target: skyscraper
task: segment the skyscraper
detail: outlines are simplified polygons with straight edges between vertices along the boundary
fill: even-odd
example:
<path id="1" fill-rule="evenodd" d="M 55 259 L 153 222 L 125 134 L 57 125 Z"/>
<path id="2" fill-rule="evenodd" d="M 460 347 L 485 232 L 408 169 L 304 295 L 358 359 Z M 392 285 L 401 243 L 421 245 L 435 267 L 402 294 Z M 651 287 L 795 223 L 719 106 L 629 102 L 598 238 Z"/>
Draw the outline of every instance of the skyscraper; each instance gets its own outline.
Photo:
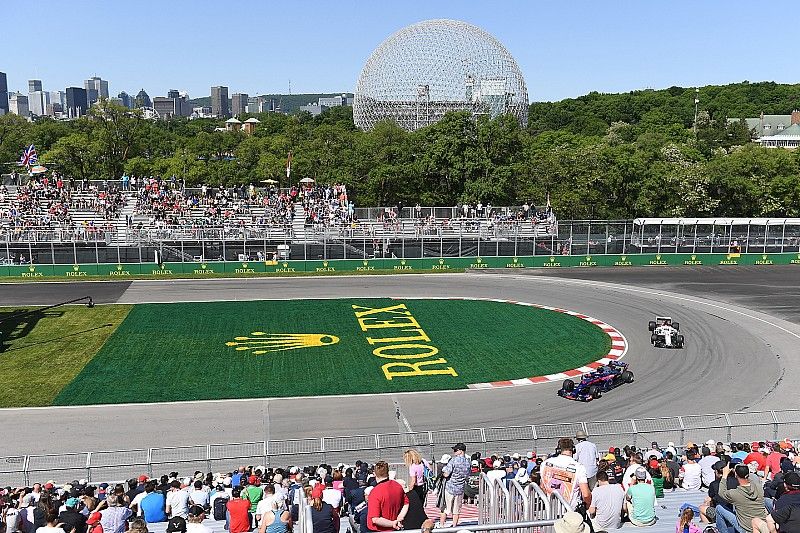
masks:
<path id="1" fill-rule="evenodd" d="M 4 72 L 0 72 L 0 116 L 9 113 L 9 99 L 7 85 L 7 77 Z"/>
<path id="2" fill-rule="evenodd" d="M 90 106 L 100 99 L 102 98 L 107 99 L 109 95 L 108 88 L 108 81 L 107 81 L 95 76 L 85 80 L 84 85 L 87 95 L 87 105 Z"/>
<path id="3" fill-rule="evenodd" d="M 37 116 L 43 116 L 47 114 L 47 108 L 50 101 L 50 94 L 47 92 L 40 89 L 29 92 L 28 99 L 29 109 L 31 114 Z"/>
<path id="4" fill-rule="evenodd" d="M 66 90 L 66 97 L 67 105 L 65 111 L 68 117 L 75 118 L 85 115 L 88 108 L 87 99 L 87 93 L 86 89 L 75 87 L 68 87 Z"/>
<path id="5" fill-rule="evenodd" d="M 24 117 L 28 117 L 30 113 L 29 114 L 28 97 L 20 93 L 12 93 L 9 97 L 9 104 L 10 112 L 18 115 Z"/>
<path id="6" fill-rule="evenodd" d="M 29 87 L 29 93 L 37 91 L 42 91 L 42 81 L 40 80 L 30 80 L 28 81 Z"/>
<path id="7" fill-rule="evenodd" d="M 213 86 L 211 89 L 211 100 L 212 114 L 221 118 L 230 117 L 228 97 L 228 87 L 224 86 Z"/>
<path id="8" fill-rule="evenodd" d="M 237 116 L 246 112 L 248 103 L 248 94 L 244 93 L 234 93 L 232 96 L 232 100 L 231 113 L 233 116 Z"/>
<path id="9" fill-rule="evenodd" d="M 134 103 L 136 108 L 148 107 L 152 107 L 152 102 L 147 92 L 142 88 L 137 95 Z"/>
<path id="10" fill-rule="evenodd" d="M 118 97 L 124 107 L 131 108 L 133 107 L 133 99 L 127 92 L 123 91 L 118 94 Z"/>

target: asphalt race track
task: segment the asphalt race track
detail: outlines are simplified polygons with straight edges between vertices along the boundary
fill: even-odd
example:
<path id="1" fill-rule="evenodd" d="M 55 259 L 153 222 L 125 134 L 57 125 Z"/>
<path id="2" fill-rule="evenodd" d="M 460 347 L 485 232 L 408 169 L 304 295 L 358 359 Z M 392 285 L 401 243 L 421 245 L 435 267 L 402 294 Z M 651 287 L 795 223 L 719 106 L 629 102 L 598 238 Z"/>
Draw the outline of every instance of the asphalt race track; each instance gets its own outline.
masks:
<path id="1" fill-rule="evenodd" d="M 635 382 L 605 394 L 600 400 L 584 404 L 556 397 L 557 383 L 498 389 L 340 397 L 193 402 L 166 404 L 0 410 L 6 454 L 27 454 L 182 445 L 453 428 L 514 425 L 579 420 L 601 420 L 775 408 L 794 402 L 800 371 L 798 294 L 800 290 L 800 270 L 795 267 L 744 267 L 648 268 L 545 271 L 537 270 L 424 275 L 232 279 L 162 281 L 0 284 L 0 305 L 49 304 L 91 294 L 97 303 L 123 303 L 291 298 L 441 296 L 501 298 L 555 306 L 585 313 L 617 327 L 626 337 L 630 346 L 626 358 L 636 376 Z M 679 319 L 687 343 L 684 350 L 655 349 L 650 345 L 646 322 L 658 313 Z M 331 381 L 359 379 L 355 372 L 331 377 Z M 396 418 L 396 404 L 401 408 L 402 420 Z M 536 332 L 531 332 L 531 343 L 535 346 Z"/>

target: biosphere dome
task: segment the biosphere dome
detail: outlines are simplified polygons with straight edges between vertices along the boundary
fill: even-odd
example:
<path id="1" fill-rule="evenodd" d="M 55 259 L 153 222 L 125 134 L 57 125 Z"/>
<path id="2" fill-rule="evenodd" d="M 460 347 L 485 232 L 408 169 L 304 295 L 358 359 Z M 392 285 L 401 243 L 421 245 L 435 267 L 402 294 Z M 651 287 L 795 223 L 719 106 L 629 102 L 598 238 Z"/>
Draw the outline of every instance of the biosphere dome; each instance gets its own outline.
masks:
<path id="1" fill-rule="evenodd" d="M 515 60 L 501 43 L 487 32 L 471 24 L 455 20 L 435 19 L 412 24 L 391 35 L 373 51 L 362 70 L 356 87 L 353 108 L 355 125 L 369 131 L 379 120 L 392 119 L 409 132 L 437 121 L 448 111 L 469 111 L 476 115 L 488 115 L 493 117 L 506 113 L 514 115 L 524 127 L 527 123 L 528 111 L 528 97 L 525 81 Z"/>

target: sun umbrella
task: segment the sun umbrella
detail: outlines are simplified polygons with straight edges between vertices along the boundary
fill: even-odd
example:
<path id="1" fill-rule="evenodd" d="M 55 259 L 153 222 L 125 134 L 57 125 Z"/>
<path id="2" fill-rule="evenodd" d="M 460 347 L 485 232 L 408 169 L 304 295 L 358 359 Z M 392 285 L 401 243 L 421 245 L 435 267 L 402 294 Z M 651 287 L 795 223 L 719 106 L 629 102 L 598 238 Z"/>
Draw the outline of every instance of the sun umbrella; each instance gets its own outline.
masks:
<path id="1" fill-rule="evenodd" d="M 261 180 L 260 184 L 261 183 L 266 184 L 276 184 L 279 182 L 273 179 L 264 179 L 266 180 Z"/>
<path id="2" fill-rule="evenodd" d="M 32 167 L 29 172 L 32 174 L 39 174 L 47 172 L 48 169 L 46 167 L 39 165 Z"/>
<path id="3" fill-rule="evenodd" d="M 313 183 L 315 180 L 311 178 L 307 177 L 306 178 L 302 178 L 300 181 L 300 183 Z"/>

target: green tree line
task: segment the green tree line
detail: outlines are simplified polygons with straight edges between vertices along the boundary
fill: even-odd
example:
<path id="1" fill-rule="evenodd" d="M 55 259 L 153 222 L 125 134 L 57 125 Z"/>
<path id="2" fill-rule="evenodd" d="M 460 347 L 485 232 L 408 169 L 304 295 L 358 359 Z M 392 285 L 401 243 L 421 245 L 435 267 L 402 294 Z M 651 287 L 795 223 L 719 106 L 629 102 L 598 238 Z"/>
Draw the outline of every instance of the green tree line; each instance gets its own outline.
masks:
<path id="1" fill-rule="evenodd" d="M 511 117 L 473 119 L 466 113 L 451 113 L 434 125 L 409 133 L 387 120 L 367 133 L 354 128 L 351 107 L 333 108 L 314 118 L 308 114 L 257 114 L 261 122 L 255 134 L 214 131 L 223 121 L 209 119 L 152 121 L 106 102 L 92 109 L 90 116 L 65 123 L 45 118 L 30 123 L 13 114 L 0 117 L 0 161 L 10 173 L 24 146 L 35 144 L 44 165 L 78 179 L 117 179 L 123 174 L 183 178 L 189 184 L 249 184 L 272 178 L 287 186 L 285 167 L 288 153 L 293 152 L 292 181 L 308 176 L 320 183 L 346 183 L 358 205 L 454 205 L 459 202 L 480 202 L 496 205 L 543 204 L 548 194 L 560 218 L 623 218 L 646 216 L 800 216 L 800 150 L 765 149 L 751 142 L 749 130 L 739 118 L 767 113 L 788 114 L 800 105 L 800 85 L 745 83 L 700 88 L 698 121 L 694 122 L 695 88 L 674 88 L 617 94 L 592 93 L 579 98 L 531 105 L 528 128 L 523 128 Z"/>

